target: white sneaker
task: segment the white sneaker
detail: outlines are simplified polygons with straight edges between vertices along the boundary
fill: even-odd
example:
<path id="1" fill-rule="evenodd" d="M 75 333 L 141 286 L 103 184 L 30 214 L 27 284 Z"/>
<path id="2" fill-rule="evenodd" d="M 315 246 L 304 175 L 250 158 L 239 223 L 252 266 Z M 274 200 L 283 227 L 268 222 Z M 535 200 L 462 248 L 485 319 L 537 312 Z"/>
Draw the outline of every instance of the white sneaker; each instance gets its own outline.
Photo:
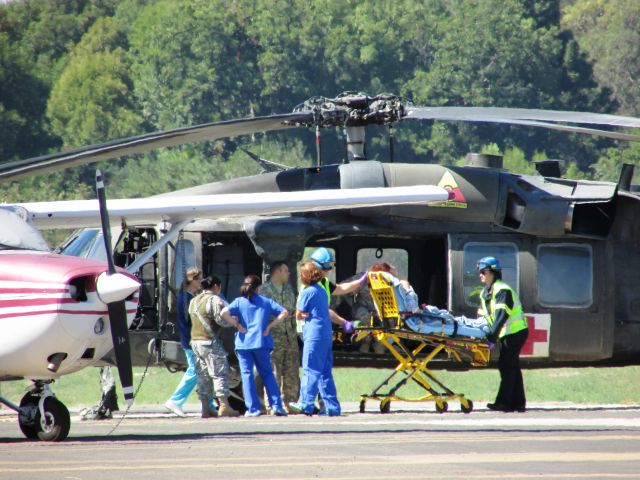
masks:
<path id="1" fill-rule="evenodd" d="M 170 400 L 168 400 L 164 405 L 166 409 L 178 416 L 183 418 L 187 416 L 180 406 L 176 404 Z"/>

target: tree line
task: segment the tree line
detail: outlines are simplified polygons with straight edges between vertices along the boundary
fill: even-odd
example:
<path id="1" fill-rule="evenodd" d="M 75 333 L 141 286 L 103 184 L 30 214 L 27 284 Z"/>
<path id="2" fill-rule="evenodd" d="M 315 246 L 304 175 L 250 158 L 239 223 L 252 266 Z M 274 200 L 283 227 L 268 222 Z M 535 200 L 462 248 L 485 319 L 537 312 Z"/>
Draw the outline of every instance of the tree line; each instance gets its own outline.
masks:
<path id="1" fill-rule="evenodd" d="M 417 105 L 492 106 L 572 110 L 639 115 L 640 25 L 640 3 L 631 0 L 276 0 L 22 0 L 0 5 L 0 161 L 9 161 L 143 133 L 232 118 L 287 112 L 310 96 L 334 96 L 342 91 L 394 92 Z M 626 143 L 518 127 L 435 122 L 398 127 L 395 161 L 455 164 L 470 150 L 504 154 L 507 168 L 531 172 L 531 159 L 558 158 L 564 160 L 565 175 L 578 178 L 616 179 L 622 162 L 640 164 L 640 148 Z M 314 144 L 308 131 L 188 145 L 99 165 L 108 172 L 112 196 L 146 195 L 261 171 L 237 146 L 245 145 L 265 158 L 291 165 L 310 165 Z M 92 197 L 94 165 L 1 186 L 0 195 L 6 201 Z M 327 132 L 323 161 L 328 163 L 342 160 L 340 132 Z M 369 149 L 372 157 L 385 161 L 388 148 L 385 129 L 373 129 Z"/>

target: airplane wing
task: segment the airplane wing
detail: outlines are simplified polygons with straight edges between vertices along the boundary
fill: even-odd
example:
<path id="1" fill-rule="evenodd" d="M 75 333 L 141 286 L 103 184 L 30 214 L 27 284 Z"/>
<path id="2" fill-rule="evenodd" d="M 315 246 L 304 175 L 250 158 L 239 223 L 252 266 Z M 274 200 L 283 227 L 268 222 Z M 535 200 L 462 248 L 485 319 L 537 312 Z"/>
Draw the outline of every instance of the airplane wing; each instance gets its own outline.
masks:
<path id="1" fill-rule="evenodd" d="M 425 204 L 449 200 L 449 191 L 433 185 L 417 186 L 320 190 L 285 192 L 266 192 L 256 193 L 157 197 L 153 198 L 119 199 L 108 200 L 107 205 L 112 225 L 117 225 L 123 222 L 130 224 L 156 224 L 161 221 L 173 223 L 189 221 L 198 218 L 227 218 L 240 216 L 278 214 L 295 212 L 312 211 L 405 204 Z M 39 228 L 45 229 L 90 227 L 100 225 L 98 200 L 80 200 L 25 203 L 15 204 L 27 209 L 32 222 Z"/>

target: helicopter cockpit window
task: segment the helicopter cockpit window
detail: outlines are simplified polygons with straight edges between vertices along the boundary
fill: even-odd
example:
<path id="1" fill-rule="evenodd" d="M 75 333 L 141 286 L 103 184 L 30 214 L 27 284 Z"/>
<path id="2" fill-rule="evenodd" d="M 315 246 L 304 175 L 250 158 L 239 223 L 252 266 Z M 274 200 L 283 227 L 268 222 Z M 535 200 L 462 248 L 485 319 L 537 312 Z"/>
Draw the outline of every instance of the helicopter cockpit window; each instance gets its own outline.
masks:
<path id="1" fill-rule="evenodd" d="M 299 272 L 300 265 L 305 262 L 309 261 L 311 254 L 319 247 L 305 247 L 304 253 L 301 261 L 297 265 L 297 272 Z M 336 283 L 336 273 L 334 268 L 329 272 L 327 276 L 331 282 Z M 328 247 L 328 249 L 333 255 L 336 259 L 336 253 L 334 249 Z M 297 281 L 298 285 L 298 291 L 302 287 L 298 277 Z"/>
<path id="2" fill-rule="evenodd" d="M 358 250 L 357 255 L 356 273 L 363 272 L 370 268 L 375 263 L 387 263 L 397 268 L 400 279 L 408 279 L 408 253 L 405 249 L 389 248 L 363 248 Z"/>
<path id="3" fill-rule="evenodd" d="M 550 307 L 583 308 L 591 306 L 593 299 L 592 295 L 593 287 L 593 260 L 591 247 L 587 245 L 565 244 L 545 244 L 538 247 L 537 281 L 538 303 L 543 306 Z"/>
<path id="4" fill-rule="evenodd" d="M 514 244 L 506 243 L 499 244 L 495 243 L 477 243 L 467 243 L 464 247 L 464 271 L 463 285 L 465 302 L 468 306 L 475 307 L 479 307 L 479 295 L 484 286 L 480 281 L 477 270 L 477 263 L 480 258 L 488 256 L 492 256 L 498 259 L 502 268 L 502 279 L 510 286 L 519 293 L 518 249 Z"/>
<path id="5" fill-rule="evenodd" d="M 186 270 L 191 267 L 197 266 L 196 259 L 195 247 L 192 241 L 184 238 L 177 241 L 175 252 L 176 252 L 174 279 L 174 286 L 176 290 L 179 290 L 182 284 Z"/>

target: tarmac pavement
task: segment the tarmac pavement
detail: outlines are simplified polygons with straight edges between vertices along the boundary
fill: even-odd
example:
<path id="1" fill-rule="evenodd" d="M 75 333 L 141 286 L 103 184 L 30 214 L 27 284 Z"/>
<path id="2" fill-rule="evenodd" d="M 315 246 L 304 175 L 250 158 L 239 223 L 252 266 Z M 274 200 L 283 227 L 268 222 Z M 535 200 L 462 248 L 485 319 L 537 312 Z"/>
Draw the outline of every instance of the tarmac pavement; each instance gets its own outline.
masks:
<path id="1" fill-rule="evenodd" d="M 358 403 L 343 403 L 343 417 L 310 417 L 304 416 L 200 419 L 196 405 L 187 405 L 188 418 L 179 418 L 165 411 L 162 406 L 136 406 L 123 418 L 118 414 L 112 420 L 82 421 L 73 411 L 70 437 L 62 443 L 45 443 L 26 440 L 18 428 L 16 415 L 5 409 L 0 410 L 0 479 L 150 479 L 157 480 L 181 478 L 252 479 L 295 479 L 316 478 L 357 480 L 383 477 L 394 478 L 548 479 L 557 478 L 640 478 L 640 406 L 610 405 L 532 404 L 526 413 L 496 413 L 477 406 L 471 414 L 462 414 L 456 402 L 450 402 L 450 412 L 437 414 L 432 404 L 392 403 L 390 414 L 380 414 L 377 402 L 370 401 L 364 414 L 358 413 Z"/>

